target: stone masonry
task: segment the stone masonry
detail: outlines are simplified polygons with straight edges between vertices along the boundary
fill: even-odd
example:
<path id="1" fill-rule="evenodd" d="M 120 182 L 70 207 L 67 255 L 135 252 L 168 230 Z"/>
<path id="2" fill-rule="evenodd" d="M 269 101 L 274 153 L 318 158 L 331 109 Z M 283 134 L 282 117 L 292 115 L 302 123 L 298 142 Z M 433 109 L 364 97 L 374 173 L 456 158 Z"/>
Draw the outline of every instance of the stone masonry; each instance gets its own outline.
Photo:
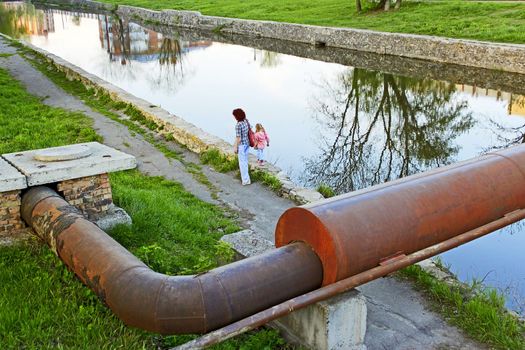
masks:
<path id="1" fill-rule="evenodd" d="M 24 229 L 25 225 L 21 218 L 20 212 L 21 200 L 20 193 L 22 192 L 19 190 L 14 190 L 0 193 L 0 236 L 8 233 L 9 232 L 18 231 Z"/>
<path id="2" fill-rule="evenodd" d="M 70 204 L 80 209 L 85 216 L 91 220 L 96 219 L 105 214 L 109 209 L 113 203 L 112 198 L 112 193 L 109 179 L 107 174 L 102 174 L 67 180 L 58 183 L 57 190 Z"/>
<path id="3" fill-rule="evenodd" d="M 29 187 L 45 185 L 55 188 L 64 198 L 70 204 L 80 210 L 87 219 L 93 222 L 103 230 L 107 230 L 119 224 L 131 224 L 131 219 L 127 213 L 113 204 L 112 193 L 108 173 L 135 168 L 137 160 L 132 156 L 96 142 L 85 143 L 5 154 L 0 157 L 0 225 L 3 231 L 12 231 L 20 226 L 20 190 Z M 5 203 L 1 201 L 5 197 Z M 10 236 L 7 232 L 4 236 Z"/>

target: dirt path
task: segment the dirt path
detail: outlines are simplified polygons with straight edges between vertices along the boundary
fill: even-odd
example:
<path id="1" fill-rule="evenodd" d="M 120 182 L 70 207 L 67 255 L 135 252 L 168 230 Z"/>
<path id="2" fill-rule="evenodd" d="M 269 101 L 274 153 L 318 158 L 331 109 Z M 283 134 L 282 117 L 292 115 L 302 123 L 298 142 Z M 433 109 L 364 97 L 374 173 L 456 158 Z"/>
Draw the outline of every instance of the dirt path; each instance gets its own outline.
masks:
<path id="1" fill-rule="evenodd" d="M 199 198 L 210 203 L 226 205 L 240 213 L 247 227 L 272 241 L 274 229 L 279 217 L 284 210 L 295 205 L 290 201 L 279 197 L 259 183 L 243 187 L 238 180 L 231 175 L 219 173 L 203 165 L 203 172 L 215 188 L 220 189 L 215 200 L 210 188 L 196 181 L 181 162 L 168 158 L 140 135 L 130 132 L 127 127 L 94 111 L 77 98 L 70 95 L 57 86 L 20 56 L 16 54 L 16 50 L 9 46 L 4 39 L 0 37 L 0 53 L 14 53 L 11 57 L 0 58 L 0 66 L 10 72 L 12 76 L 21 82 L 31 94 L 43 98 L 44 103 L 48 105 L 81 112 L 93 119 L 94 127 L 103 138 L 105 144 L 133 155 L 137 158 L 139 170 L 147 175 L 160 176 L 182 183 L 185 188 Z M 478 349 L 485 348 L 469 340 L 456 329 L 447 325 L 440 316 L 431 311 L 422 295 L 408 284 L 391 277 L 374 281 L 358 288 L 368 300 L 367 332 L 365 342 L 368 349 Z M 181 152 L 185 160 L 198 164 L 198 156 L 179 147 L 177 151 Z"/>

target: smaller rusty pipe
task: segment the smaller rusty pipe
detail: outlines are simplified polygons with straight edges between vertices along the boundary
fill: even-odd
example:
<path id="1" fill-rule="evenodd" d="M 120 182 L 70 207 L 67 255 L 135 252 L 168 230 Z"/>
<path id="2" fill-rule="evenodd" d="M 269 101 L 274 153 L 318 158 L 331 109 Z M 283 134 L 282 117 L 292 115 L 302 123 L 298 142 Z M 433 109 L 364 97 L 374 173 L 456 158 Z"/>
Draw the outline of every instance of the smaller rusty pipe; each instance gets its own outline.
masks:
<path id="1" fill-rule="evenodd" d="M 85 219 L 70 205 L 54 191 L 45 187 L 34 187 L 22 196 L 22 217 L 33 228 L 37 235 L 47 242 L 68 267 L 108 305 L 118 317 L 128 325 L 154 332 L 165 334 L 204 333 L 248 316 L 254 313 L 319 287 L 322 280 L 322 266 L 318 257 L 307 244 L 297 243 L 224 266 L 196 276 L 169 276 L 154 272 L 94 224 Z"/>

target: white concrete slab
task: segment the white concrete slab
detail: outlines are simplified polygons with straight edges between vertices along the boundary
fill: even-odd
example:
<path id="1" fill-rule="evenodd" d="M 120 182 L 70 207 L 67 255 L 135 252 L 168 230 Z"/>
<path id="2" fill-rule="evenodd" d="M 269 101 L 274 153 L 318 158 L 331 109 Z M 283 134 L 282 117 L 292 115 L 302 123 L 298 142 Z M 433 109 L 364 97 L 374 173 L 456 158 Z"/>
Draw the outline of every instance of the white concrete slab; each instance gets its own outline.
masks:
<path id="1" fill-rule="evenodd" d="M 3 155 L 3 157 L 18 169 L 27 179 L 27 186 L 33 186 L 52 183 L 61 181 L 123 170 L 131 169 L 136 167 L 136 159 L 132 156 L 96 142 L 91 142 L 68 146 L 55 147 L 43 150 L 34 150 Z M 62 160 L 56 160 L 62 155 L 76 154 L 81 149 L 85 151 L 87 146 L 91 154 L 78 159 Z M 35 156 L 42 159 L 41 155 L 56 155 L 48 161 L 36 160 Z M 84 151 L 82 155 L 87 154 Z"/>
<path id="2" fill-rule="evenodd" d="M 23 189 L 27 187 L 26 177 L 22 174 L 14 167 L 6 161 L 0 157 L 0 192 L 4 192 L 18 190 Z"/>

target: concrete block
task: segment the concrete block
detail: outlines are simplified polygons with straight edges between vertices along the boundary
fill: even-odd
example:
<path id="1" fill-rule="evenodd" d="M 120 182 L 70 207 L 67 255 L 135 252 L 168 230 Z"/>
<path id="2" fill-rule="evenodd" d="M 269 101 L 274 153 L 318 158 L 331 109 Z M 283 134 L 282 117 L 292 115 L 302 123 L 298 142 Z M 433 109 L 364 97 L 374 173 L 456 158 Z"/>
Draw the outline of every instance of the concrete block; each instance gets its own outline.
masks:
<path id="1" fill-rule="evenodd" d="M 270 323 L 271 326 L 279 329 L 287 339 L 294 343 L 300 344 L 310 349 L 327 350 L 343 349 L 348 350 L 365 350 L 364 340 L 366 332 L 367 312 L 366 298 L 358 290 L 351 290 L 328 300 L 319 302 L 299 310 Z M 235 251 L 243 257 L 248 257 L 263 253 L 268 250 L 274 248 L 274 244 L 251 230 L 244 230 L 232 234 L 223 236 L 221 240 L 230 243 Z"/>
<path id="2" fill-rule="evenodd" d="M 6 161 L 0 157 L 0 192 L 5 192 L 27 188 L 26 177 L 22 174 L 14 167 Z"/>
<path id="3" fill-rule="evenodd" d="M 27 177 L 27 186 L 33 186 L 45 184 L 54 183 L 65 180 L 73 179 L 117 171 L 136 168 L 136 159 L 132 156 L 96 142 L 91 142 L 76 145 L 57 147 L 46 149 L 6 154 L 2 156 Z"/>
<path id="4" fill-rule="evenodd" d="M 243 257 L 249 257 L 257 255 L 274 248 L 273 243 L 256 234 L 256 233 L 251 230 L 247 229 L 238 232 L 223 236 L 220 240 L 229 243 L 236 252 Z"/>
<path id="5" fill-rule="evenodd" d="M 104 231 L 107 231 L 114 227 L 118 225 L 131 225 L 132 221 L 131 217 L 121 208 L 111 204 L 101 217 L 97 218 L 94 222 L 98 227 Z"/>
<path id="6" fill-rule="evenodd" d="M 356 290 L 351 290 L 328 300 L 313 304 L 272 322 L 273 326 L 281 330 L 286 338 L 293 342 L 298 343 L 310 349 L 322 350 L 349 349 L 356 350 L 367 349 L 364 344 L 366 329 L 367 306 L 365 297 Z"/>

